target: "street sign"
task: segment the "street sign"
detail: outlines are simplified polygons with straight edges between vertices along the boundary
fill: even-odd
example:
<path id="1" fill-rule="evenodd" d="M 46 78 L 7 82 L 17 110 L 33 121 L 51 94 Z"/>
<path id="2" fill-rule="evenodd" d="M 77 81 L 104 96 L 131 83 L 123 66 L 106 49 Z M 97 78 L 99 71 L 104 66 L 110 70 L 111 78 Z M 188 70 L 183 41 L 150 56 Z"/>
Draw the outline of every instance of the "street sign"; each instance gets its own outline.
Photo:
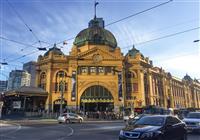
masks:
<path id="1" fill-rule="evenodd" d="M 13 101 L 13 108 L 16 109 L 20 109 L 21 107 L 21 101 Z"/>

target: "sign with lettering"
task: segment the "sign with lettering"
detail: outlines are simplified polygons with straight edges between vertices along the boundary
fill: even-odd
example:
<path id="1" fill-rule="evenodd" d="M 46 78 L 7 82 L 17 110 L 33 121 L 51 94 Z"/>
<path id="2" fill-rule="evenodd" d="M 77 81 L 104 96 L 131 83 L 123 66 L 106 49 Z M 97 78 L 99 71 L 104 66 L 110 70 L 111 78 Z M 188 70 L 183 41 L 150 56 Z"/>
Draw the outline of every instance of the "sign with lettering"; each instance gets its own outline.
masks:
<path id="1" fill-rule="evenodd" d="M 72 79 L 71 77 L 72 81 L 72 87 L 71 96 L 71 100 L 74 101 L 76 100 L 76 71 L 73 71 L 72 74 Z"/>
<path id="2" fill-rule="evenodd" d="M 118 93 L 119 101 L 122 97 L 122 72 L 119 72 L 118 75 Z"/>
<path id="3" fill-rule="evenodd" d="M 21 101 L 13 101 L 13 108 L 16 109 L 20 109 L 21 107 Z"/>

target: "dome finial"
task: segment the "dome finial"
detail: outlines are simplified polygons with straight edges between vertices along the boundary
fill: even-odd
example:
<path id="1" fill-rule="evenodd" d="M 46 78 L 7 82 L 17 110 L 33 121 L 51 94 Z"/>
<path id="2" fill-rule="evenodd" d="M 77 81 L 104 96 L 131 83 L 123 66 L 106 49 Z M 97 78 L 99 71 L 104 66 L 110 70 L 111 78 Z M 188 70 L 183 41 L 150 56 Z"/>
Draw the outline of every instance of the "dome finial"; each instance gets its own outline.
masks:
<path id="1" fill-rule="evenodd" d="M 56 43 L 54 43 L 53 48 L 56 48 Z"/>
<path id="2" fill-rule="evenodd" d="M 94 6 L 94 12 L 95 16 L 94 14 L 94 19 L 96 19 L 96 6 L 100 3 L 95 1 Z"/>

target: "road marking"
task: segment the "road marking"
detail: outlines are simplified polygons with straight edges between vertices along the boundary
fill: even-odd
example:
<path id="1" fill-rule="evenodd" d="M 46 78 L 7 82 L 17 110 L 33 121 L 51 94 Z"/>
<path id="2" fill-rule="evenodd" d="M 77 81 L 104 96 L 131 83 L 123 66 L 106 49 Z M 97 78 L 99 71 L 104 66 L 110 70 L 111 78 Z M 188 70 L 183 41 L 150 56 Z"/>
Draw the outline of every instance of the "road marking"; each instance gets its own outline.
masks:
<path id="1" fill-rule="evenodd" d="M 4 135 L 0 135 L 0 137 L 14 138 L 17 138 L 15 137 L 6 136 L 14 133 L 15 133 L 21 129 L 21 125 L 16 123 L 11 123 L 9 124 L 8 122 L 4 122 L 8 124 L 8 125 L 12 125 L 14 127 L 13 125 L 17 126 L 17 129 L 12 130 L 14 131 L 10 131 L 7 133 L 2 134 Z"/>
<path id="2" fill-rule="evenodd" d="M 11 139 L 15 139 L 16 137 L 7 136 L 1 135 L 0 136 L 1 139 L 3 137 Z"/>
<path id="3" fill-rule="evenodd" d="M 61 125 L 66 128 L 66 127 L 70 129 L 72 131 L 68 134 L 66 134 L 68 135 L 57 139 L 58 140 L 62 140 L 73 135 L 74 131 L 73 128 L 69 127 L 71 126 Z"/>
<path id="4" fill-rule="evenodd" d="M 85 131 L 98 130 L 112 130 L 121 129 L 125 127 L 123 126 L 105 126 L 101 127 L 95 128 L 81 129 Z"/>
<path id="5" fill-rule="evenodd" d="M 71 129 L 71 133 L 70 133 L 67 135 L 68 137 L 73 135 L 74 131 L 71 127 L 67 127 Z"/>

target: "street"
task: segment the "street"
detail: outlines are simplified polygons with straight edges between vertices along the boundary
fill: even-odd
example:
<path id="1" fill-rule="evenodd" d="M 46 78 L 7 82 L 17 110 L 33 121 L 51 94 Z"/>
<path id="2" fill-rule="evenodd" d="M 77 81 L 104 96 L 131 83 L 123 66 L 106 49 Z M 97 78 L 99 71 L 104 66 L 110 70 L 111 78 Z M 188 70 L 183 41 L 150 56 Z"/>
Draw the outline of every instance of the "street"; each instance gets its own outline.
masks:
<path id="1" fill-rule="evenodd" d="M 120 122 L 85 122 L 81 124 L 59 124 L 56 122 L 39 122 L 35 121 L 31 122 L 27 121 L 22 121 L 24 122 L 0 123 L 0 128 L 1 126 L 0 133 L 0 140 L 27 140 L 25 139 L 32 140 L 84 140 L 117 140 L 118 138 L 119 133 L 120 129 L 124 127 L 124 123 Z M 188 140 L 198 140 L 200 139 L 200 135 L 198 134 L 188 134 Z"/>

